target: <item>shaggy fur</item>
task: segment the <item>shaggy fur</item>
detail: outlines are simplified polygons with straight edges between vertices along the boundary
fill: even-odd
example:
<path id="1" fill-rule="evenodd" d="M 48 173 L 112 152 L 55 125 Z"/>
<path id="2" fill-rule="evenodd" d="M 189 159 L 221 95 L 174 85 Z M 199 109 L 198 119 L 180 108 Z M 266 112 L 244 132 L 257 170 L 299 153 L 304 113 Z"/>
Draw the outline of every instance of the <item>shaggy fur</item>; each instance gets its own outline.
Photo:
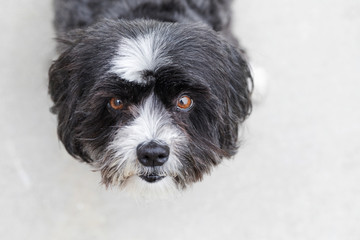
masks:
<path id="1" fill-rule="evenodd" d="M 58 37 L 60 57 L 54 62 L 49 71 L 49 92 L 54 103 L 52 110 L 58 117 L 58 134 L 67 151 L 73 156 L 90 164 L 101 172 L 103 183 L 108 186 L 113 185 L 128 189 L 140 195 L 150 195 L 178 191 L 199 180 L 223 159 L 233 156 L 238 148 L 238 128 L 251 111 L 251 77 L 244 52 L 239 46 L 229 30 L 230 19 L 229 0 L 55 0 L 55 25 Z M 163 166 L 145 166 L 138 161 L 137 146 L 154 141 L 168 146 L 170 151 L 167 161 Z M 184 111 L 176 106 L 178 99 L 184 95 L 191 97 L 193 104 L 189 110 Z M 114 110 L 108 103 L 114 97 L 121 99 L 125 107 L 121 110 Z M 153 182 L 143 180 L 155 176 L 161 180 Z"/>

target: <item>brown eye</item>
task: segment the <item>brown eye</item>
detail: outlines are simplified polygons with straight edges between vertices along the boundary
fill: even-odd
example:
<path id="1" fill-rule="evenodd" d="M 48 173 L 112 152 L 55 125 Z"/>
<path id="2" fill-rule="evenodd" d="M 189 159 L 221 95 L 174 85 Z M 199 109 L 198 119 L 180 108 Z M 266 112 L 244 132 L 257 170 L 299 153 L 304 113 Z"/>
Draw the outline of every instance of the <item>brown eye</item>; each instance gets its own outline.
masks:
<path id="1" fill-rule="evenodd" d="M 184 95 L 180 97 L 177 102 L 177 106 L 180 110 L 184 110 L 186 111 L 190 109 L 192 107 L 193 103 L 192 99 L 188 96 Z"/>
<path id="2" fill-rule="evenodd" d="M 120 110 L 124 108 L 124 103 L 118 98 L 111 98 L 109 102 L 110 107 L 115 110 Z"/>

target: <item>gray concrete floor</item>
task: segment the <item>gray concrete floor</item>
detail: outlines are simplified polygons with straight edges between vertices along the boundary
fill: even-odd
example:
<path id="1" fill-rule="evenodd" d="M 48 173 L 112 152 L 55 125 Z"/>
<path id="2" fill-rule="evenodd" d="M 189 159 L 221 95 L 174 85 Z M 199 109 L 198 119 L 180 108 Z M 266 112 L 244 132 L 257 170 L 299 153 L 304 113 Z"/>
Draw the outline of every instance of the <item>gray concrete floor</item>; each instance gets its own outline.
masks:
<path id="1" fill-rule="evenodd" d="M 234 29 L 248 50 L 254 62 L 266 69 L 269 80 L 269 90 L 266 100 L 256 107 L 247 124 L 244 145 L 235 159 L 224 163 L 202 182 L 197 184 L 180 198 L 171 202 L 138 203 L 115 189 L 105 190 L 99 183 L 99 174 L 91 172 L 88 166 L 70 158 L 56 138 L 56 119 L 47 111 L 51 104 L 47 95 L 47 70 L 54 55 L 54 44 L 51 23 L 52 14 L 49 1 L 41 0 L 2 0 L 0 4 L 1 53 L 0 58 L 0 208 L 0 239 L 77 239 L 225 239 L 266 240 L 292 239 L 343 240 L 360 239 L 360 27 L 360 0 L 300 0 L 238 0 L 235 4 Z"/>

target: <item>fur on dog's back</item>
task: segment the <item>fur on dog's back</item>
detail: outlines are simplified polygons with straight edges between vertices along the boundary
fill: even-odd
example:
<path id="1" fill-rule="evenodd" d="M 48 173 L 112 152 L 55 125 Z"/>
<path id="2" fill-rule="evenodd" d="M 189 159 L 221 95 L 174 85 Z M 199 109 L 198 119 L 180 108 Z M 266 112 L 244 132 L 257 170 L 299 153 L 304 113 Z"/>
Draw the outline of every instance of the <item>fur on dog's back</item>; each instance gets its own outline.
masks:
<path id="1" fill-rule="evenodd" d="M 216 31 L 220 31 L 228 34 L 230 21 L 230 11 L 229 7 L 231 0 L 142 0 L 54 0 L 55 14 L 55 27 L 58 35 L 77 28 L 84 28 L 104 18 L 115 19 L 125 19 L 129 20 L 142 18 L 170 22 L 200 22 L 206 24 Z"/>

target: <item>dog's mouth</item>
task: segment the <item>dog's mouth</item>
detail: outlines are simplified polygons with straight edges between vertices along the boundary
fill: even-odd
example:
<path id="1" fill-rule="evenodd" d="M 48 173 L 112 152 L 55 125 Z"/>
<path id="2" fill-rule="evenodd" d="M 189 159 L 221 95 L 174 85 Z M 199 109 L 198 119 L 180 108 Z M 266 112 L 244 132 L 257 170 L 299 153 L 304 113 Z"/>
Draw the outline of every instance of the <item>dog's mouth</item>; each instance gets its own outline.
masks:
<path id="1" fill-rule="evenodd" d="M 152 183 L 157 182 L 161 180 L 167 176 L 161 175 L 159 175 L 155 173 L 150 173 L 152 174 L 142 175 L 144 174 L 139 175 L 140 178 L 147 182 Z"/>

